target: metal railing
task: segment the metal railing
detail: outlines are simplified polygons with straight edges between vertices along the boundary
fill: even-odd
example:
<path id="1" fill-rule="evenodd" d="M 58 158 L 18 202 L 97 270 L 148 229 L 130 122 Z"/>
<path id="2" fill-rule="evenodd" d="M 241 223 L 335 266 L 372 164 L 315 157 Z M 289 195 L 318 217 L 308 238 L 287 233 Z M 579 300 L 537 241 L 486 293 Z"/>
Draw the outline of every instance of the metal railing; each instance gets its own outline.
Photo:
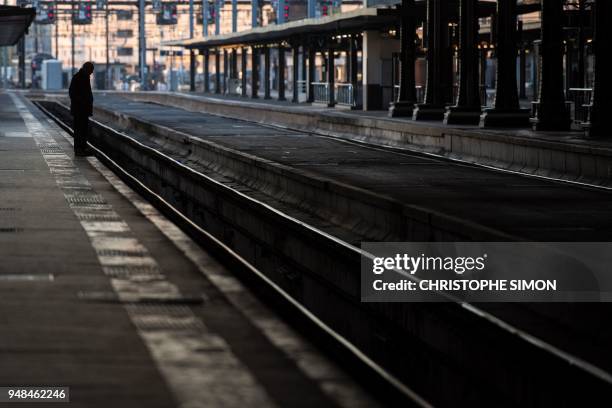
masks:
<path id="1" fill-rule="evenodd" d="M 227 87 L 227 91 L 226 89 L 227 94 L 232 95 L 237 95 L 241 94 L 242 87 L 242 83 L 241 79 L 237 78 L 228 78 Z"/>
<path id="2" fill-rule="evenodd" d="M 355 107 L 362 105 L 362 86 L 359 84 L 355 86 L 350 83 L 340 83 L 336 85 L 336 100 L 337 104 Z"/>
<path id="3" fill-rule="evenodd" d="M 580 128 L 581 126 L 589 121 L 590 111 L 592 107 L 592 88 L 569 88 L 566 94 L 566 98 L 565 102 L 566 108 L 570 113 L 570 117 L 576 128 Z M 540 107 L 540 100 L 531 102 L 531 117 L 538 117 L 538 111 Z"/>
<path id="4" fill-rule="evenodd" d="M 416 100 L 417 103 L 424 103 L 425 95 L 425 87 L 420 85 L 416 85 L 418 86 L 415 86 Z M 397 101 L 400 86 L 398 85 L 394 85 L 393 90 L 393 101 Z"/>
<path id="5" fill-rule="evenodd" d="M 488 88 L 488 87 L 484 85 L 480 85 L 480 97 L 481 105 L 484 107 L 492 107 L 494 103 L 495 100 L 496 90 L 495 88 Z"/>
<path id="6" fill-rule="evenodd" d="M 313 82 L 311 83 L 313 90 L 314 102 L 323 103 L 329 103 L 329 83 L 325 82 Z"/>
<path id="7" fill-rule="evenodd" d="M 571 117 L 574 123 L 580 124 L 588 122 L 590 112 L 592 105 L 592 88 L 569 88 L 567 93 L 566 98 L 570 103 Z"/>
<path id="8" fill-rule="evenodd" d="M 425 97 L 425 92 L 426 88 L 424 86 L 418 85 L 419 86 L 415 86 L 417 103 L 424 103 Z"/>

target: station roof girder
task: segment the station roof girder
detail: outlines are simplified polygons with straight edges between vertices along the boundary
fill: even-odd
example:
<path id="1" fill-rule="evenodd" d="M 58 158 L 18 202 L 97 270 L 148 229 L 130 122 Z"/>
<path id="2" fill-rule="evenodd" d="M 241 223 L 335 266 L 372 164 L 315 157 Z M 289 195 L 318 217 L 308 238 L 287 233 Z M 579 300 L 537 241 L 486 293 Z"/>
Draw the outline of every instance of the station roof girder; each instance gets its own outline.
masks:
<path id="1" fill-rule="evenodd" d="M 11 46 L 16 44 L 22 36 L 26 33 L 28 28 L 34 19 L 36 12 L 34 8 L 24 8 L 12 6 L 0 6 L 0 46 Z"/>

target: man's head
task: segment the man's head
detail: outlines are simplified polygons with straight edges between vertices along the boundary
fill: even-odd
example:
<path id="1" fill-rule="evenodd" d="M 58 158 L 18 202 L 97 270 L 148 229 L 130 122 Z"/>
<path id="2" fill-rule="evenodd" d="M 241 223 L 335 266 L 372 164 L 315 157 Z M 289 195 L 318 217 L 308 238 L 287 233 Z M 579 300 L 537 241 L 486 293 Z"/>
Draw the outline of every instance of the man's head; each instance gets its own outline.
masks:
<path id="1" fill-rule="evenodd" d="M 91 75 L 94 71 L 94 65 L 93 63 L 88 61 L 83 64 L 82 69 L 85 72 L 89 75 Z"/>

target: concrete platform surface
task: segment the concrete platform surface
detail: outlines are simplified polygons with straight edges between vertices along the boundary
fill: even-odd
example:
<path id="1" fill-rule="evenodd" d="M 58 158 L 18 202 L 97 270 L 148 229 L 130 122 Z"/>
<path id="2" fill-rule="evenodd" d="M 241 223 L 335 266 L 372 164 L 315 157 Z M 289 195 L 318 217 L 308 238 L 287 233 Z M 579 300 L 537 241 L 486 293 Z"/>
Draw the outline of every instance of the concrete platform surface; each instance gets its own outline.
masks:
<path id="1" fill-rule="evenodd" d="M 67 135 L 23 97 L 13 93 L 0 93 L 0 294 L 0 386 L 70 386 L 71 407 L 367 407 L 379 405 L 342 370 L 266 308 L 223 267 L 111 173 L 96 158 L 74 158 Z M 56 404 L 32 403 L 36 407 Z"/>
<path id="2" fill-rule="evenodd" d="M 355 111 L 300 104 L 293 104 L 270 100 L 257 100 L 213 94 L 153 92 L 110 92 L 130 99 L 158 103 L 198 112 L 203 111 L 264 124 L 279 125 L 283 127 L 377 145 L 424 152 L 460 160 L 523 173 L 612 187 L 612 143 L 607 139 L 587 139 L 583 131 L 559 132 L 535 132 L 527 128 L 511 128 L 481 129 L 475 126 L 455 125 L 445 125 L 440 121 L 414 121 L 408 118 L 389 118 L 386 111 Z"/>
<path id="3" fill-rule="evenodd" d="M 96 105 L 103 109 L 142 119 L 249 154 L 289 166 L 296 170 L 350 185 L 406 203 L 467 220 L 526 240 L 543 241 L 606 241 L 612 238 L 612 193 L 608 191 L 482 168 L 415 153 L 393 151 L 350 143 L 340 140 L 203 113 L 193 112 L 169 106 L 135 101 L 114 95 L 96 95 Z"/>

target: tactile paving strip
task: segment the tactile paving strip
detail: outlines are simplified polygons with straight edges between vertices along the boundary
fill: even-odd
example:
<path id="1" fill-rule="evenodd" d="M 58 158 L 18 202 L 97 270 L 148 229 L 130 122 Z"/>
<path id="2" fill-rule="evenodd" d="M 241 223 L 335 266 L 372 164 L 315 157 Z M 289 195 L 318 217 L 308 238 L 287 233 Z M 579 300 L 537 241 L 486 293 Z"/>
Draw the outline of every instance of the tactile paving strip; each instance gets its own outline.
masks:
<path id="1" fill-rule="evenodd" d="M 0 233 L 13 233 L 22 232 L 23 230 L 22 228 L 16 227 L 0 227 Z"/>
<path id="2" fill-rule="evenodd" d="M 203 323 L 193 315 L 188 307 L 184 306 L 172 306 L 144 304 L 131 304 L 126 307 L 136 316 L 133 322 L 139 330 L 204 330 Z"/>
<path id="3" fill-rule="evenodd" d="M 93 204 L 93 205 L 102 204 L 106 204 L 106 203 L 102 196 L 95 194 L 66 194 L 66 199 L 73 207 L 82 205 L 88 207 Z"/>

